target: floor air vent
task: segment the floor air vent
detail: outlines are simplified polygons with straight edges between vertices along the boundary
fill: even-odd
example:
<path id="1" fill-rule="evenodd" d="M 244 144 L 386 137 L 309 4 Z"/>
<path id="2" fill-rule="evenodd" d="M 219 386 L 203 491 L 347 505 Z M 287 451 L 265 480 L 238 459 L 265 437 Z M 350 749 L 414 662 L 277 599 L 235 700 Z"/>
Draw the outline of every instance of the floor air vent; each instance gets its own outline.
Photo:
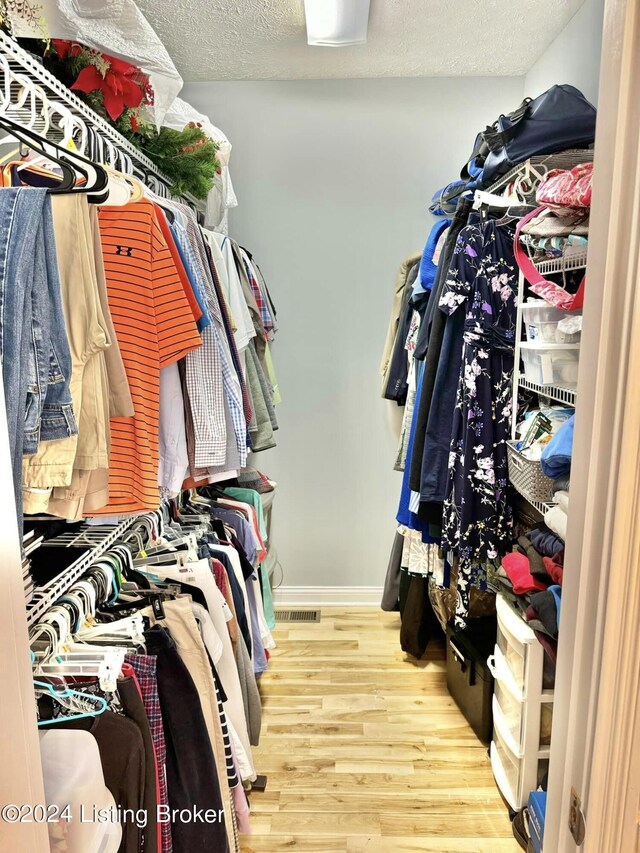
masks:
<path id="1" fill-rule="evenodd" d="M 319 610 L 276 610 L 275 613 L 276 622 L 314 623 L 320 622 L 321 614 Z"/>

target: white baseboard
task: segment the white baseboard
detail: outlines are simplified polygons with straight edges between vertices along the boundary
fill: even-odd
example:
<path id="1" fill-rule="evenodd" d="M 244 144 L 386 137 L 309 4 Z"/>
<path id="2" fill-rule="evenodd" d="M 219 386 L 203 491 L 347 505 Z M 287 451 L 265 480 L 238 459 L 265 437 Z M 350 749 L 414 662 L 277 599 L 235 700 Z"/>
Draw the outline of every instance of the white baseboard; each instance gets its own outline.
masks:
<path id="1" fill-rule="evenodd" d="M 337 586 L 283 586 L 273 591 L 275 606 L 343 606 L 379 606 L 382 597 L 383 586 L 355 586 L 351 587 Z"/>

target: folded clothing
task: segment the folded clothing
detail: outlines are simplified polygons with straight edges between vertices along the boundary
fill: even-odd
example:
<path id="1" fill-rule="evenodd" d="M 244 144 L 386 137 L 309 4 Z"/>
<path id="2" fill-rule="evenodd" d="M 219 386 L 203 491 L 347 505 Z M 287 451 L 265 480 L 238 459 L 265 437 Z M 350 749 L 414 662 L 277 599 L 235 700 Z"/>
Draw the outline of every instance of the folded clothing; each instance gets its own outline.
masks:
<path id="1" fill-rule="evenodd" d="M 502 565 L 506 572 L 509 579 L 513 585 L 513 590 L 518 596 L 537 591 L 543 591 L 547 589 L 547 585 L 531 575 L 529 561 L 525 555 L 518 552 L 514 552 L 505 556 L 502 560 Z"/>
<path id="2" fill-rule="evenodd" d="M 541 458 L 541 466 L 544 474 L 554 480 L 570 474 L 574 431 L 575 414 L 560 427 L 543 451 Z"/>
<path id="3" fill-rule="evenodd" d="M 561 586 L 563 581 L 563 566 L 558 561 L 558 554 L 554 558 L 544 557 L 543 561 L 546 573 L 552 579 L 554 583 Z"/>
<path id="4" fill-rule="evenodd" d="M 561 596 L 561 587 L 557 586 L 552 586 L 543 592 L 539 592 L 531 596 L 531 607 L 536 611 L 548 634 L 554 638 L 558 635 L 560 620 Z"/>
<path id="5" fill-rule="evenodd" d="M 518 539 L 519 550 L 526 555 L 529 561 L 531 574 L 545 580 L 547 573 L 543 561 L 543 557 L 536 549 L 529 538 L 523 536 Z"/>
<path id="6" fill-rule="evenodd" d="M 544 556 L 549 557 L 554 557 L 560 552 L 564 550 L 565 545 L 564 540 L 559 539 L 555 533 L 549 529 L 545 524 L 530 531 L 528 537 L 537 551 Z"/>
<path id="7" fill-rule="evenodd" d="M 569 491 L 559 490 L 554 494 L 554 500 L 567 515 L 569 511 Z"/>
<path id="8" fill-rule="evenodd" d="M 544 633 L 539 631 L 535 631 L 536 637 L 544 649 L 546 654 L 553 664 L 557 664 L 557 640 L 555 640 Z M 543 684 L 544 689 L 547 689 L 547 685 Z M 549 689 L 552 689 L 552 685 L 549 685 Z"/>
<path id="9" fill-rule="evenodd" d="M 563 544 L 566 542 L 568 516 L 566 512 L 559 504 L 546 511 L 544 519 L 546 524 L 554 534 L 561 539 Z"/>
<path id="10" fill-rule="evenodd" d="M 554 494 L 559 491 L 569 492 L 570 488 L 570 476 L 565 476 L 557 479 L 553 482 L 552 490 Z"/>
<path id="11" fill-rule="evenodd" d="M 527 622 L 532 630 L 543 633 L 550 637 L 552 636 L 549 632 L 546 626 L 542 621 L 540 616 L 536 609 L 531 604 L 527 609 L 525 616 Z"/>

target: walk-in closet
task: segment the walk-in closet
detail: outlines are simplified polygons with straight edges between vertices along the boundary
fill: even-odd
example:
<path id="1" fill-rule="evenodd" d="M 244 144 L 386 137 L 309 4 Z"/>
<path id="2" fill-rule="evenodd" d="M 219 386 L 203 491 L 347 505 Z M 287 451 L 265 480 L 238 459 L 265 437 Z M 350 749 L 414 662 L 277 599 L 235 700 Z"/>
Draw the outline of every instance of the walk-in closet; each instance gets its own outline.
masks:
<path id="1" fill-rule="evenodd" d="M 0 517 L 0 752 L 0 850 L 19 853 L 628 853 L 639 851 L 640 775 L 640 408 L 637 394 L 640 259 L 640 6 L 633 0 L 462 0 L 456 4 L 418 0 L 183 0 L 42 0 L 0 0 L 0 469 L 5 490 Z"/>

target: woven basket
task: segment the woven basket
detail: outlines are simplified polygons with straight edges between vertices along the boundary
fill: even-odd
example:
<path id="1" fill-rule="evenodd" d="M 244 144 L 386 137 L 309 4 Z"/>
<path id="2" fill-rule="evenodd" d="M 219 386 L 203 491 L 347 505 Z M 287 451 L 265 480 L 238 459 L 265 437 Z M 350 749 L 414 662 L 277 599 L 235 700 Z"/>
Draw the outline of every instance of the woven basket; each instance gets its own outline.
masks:
<path id="1" fill-rule="evenodd" d="M 516 450 L 512 442 L 507 442 L 509 478 L 516 490 L 528 500 L 542 503 L 549 502 L 552 497 L 553 480 L 544 475 L 540 462 L 531 460 Z"/>

